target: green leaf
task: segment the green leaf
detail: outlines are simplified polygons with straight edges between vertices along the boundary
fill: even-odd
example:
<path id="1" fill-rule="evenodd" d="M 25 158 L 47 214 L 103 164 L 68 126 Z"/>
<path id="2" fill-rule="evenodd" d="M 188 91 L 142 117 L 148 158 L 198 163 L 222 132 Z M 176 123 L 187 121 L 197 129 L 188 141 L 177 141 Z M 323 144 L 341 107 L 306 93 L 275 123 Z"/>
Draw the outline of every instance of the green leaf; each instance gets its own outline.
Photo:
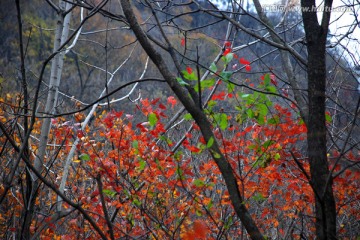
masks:
<path id="1" fill-rule="evenodd" d="M 276 142 L 273 140 L 268 140 L 263 143 L 263 146 L 266 150 L 268 148 Z"/>
<path id="2" fill-rule="evenodd" d="M 224 113 L 223 112 L 220 116 L 220 121 L 219 125 L 222 130 L 225 130 L 227 128 L 228 124 L 228 119 L 226 114 Z"/>
<path id="3" fill-rule="evenodd" d="M 204 88 L 208 88 L 213 87 L 215 83 L 215 79 L 209 79 L 201 81 L 201 86 L 202 90 Z"/>
<path id="4" fill-rule="evenodd" d="M 266 199 L 261 193 L 257 193 L 252 197 L 255 201 L 260 202 L 262 202 L 266 200 Z"/>
<path id="5" fill-rule="evenodd" d="M 85 161 L 89 161 L 90 159 L 89 155 L 88 154 L 84 154 L 84 153 L 80 155 L 79 158 L 80 160 Z"/>
<path id="6" fill-rule="evenodd" d="M 249 147 L 247 148 L 252 150 L 256 148 L 256 145 L 254 144 L 252 144 L 248 146 Z"/>
<path id="7" fill-rule="evenodd" d="M 257 123 L 260 125 L 264 125 L 265 124 L 265 120 L 263 115 L 259 114 L 258 115 L 257 117 L 256 115 Z"/>
<path id="8" fill-rule="evenodd" d="M 196 77 L 195 72 L 192 72 L 190 75 L 188 71 L 184 70 L 183 69 L 182 73 L 185 79 L 190 80 L 197 80 L 197 75 Z"/>
<path id="9" fill-rule="evenodd" d="M 208 148 L 207 147 L 207 146 L 199 142 L 198 142 L 196 147 L 202 150 L 202 151 Z"/>
<path id="10" fill-rule="evenodd" d="M 226 223 L 224 225 L 224 229 L 226 229 L 226 230 L 230 228 L 233 223 L 233 219 L 231 215 L 226 221 Z"/>
<path id="11" fill-rule="evenodd" d="M 235 87 L 236 86 L 232 83 L 228 82 L 227 85 L 227 89 L 228 93 L 230 93 L 234 91 Z"/>
<path id="12" fill-rule="evenodd" d="M 234 56 L 234 54 L 232 53 L 228 53 L 225 57 L 224 59 L 225 61 L 224 60 L 225 64 L 226 64 L 230 63 L 232 60 Z"/>
<path id="13" fill-rule="evenodd" d="M 224 71 L 220 73 L 220 77 L 225 81 L 229 81 L 233 73 L 234 72 L 228 71 Z"/>
<path id="14" fill-rule="evenodd" d="M 143 171 L 144 170 L 146 165 L 146 161 L 145 161 L 142 159 L 140 159 L 139 164 L 139 168 L 138 166 L 139 171 Z"/>
<path id="15" fill-rule="evenodd" d="M 208 141 L 206 146 L 208 147 L 206 148 L 210 148 L 214 143 L 214 138 L 212 137 L 210 137 L 209 141 Z"/>
<path id="16" fill-rule="evenodd" d="M 227 116 L 225 113 L 220 113 L 222 114 L 215 114 L 214 117 L 216 124 L 218 124 L 220 128 L 220 129 L 224 130 L 226 129 L 228 125 L 228 121 Z"/>
<path id="17" fill-rule="evenodd" d="M 236 106 L 235 105 L 235 109 L 238 111 L 242 111 L 242 106 L 240 105 Z"/>
<path id="18" fill-rule="evenodd" d="M 246 112 L 249 119 L 250 117 L 250 119 L 254 118 L 255 114 L 254 116 L 254 113 L 252 109 L 248 109 Z"/>
<path id="19" fill-rule="evenodd" d="M 217 105 L 217 102 L 213 100 L 210 100 L 209 102 L 208 100 L 207 107 L 211 108 L 210 109 L 216 105 Z"/>
<path id="20" fill-rule="evenodd" d="M 215 63 L 214 62 L 212 63 L 211 64 L 209 68 L 211 72 L 212 70 L 212 74 L 213 74 L 217 72 L 217 67 Z"/>
<path id="21" fill-rule="evenodd" d="M 184 115 L 184 119 L 187 120 L 192 120 L 193 119 L 191 114 L 189 113 L 188 113 Z"/>
<path id="22" fill-rule="evenodd" d="M 270 74 L 265 74 L 264 79 L 264 84 L 265 86 L 269 86 L 271 81 Z"/>
<path id="23" fill-rule="evenodd" d="M 264 104 L 258 104 L 256 107 L 260 114 L 264 116 L 266 116 L 268 112 L 268 107 Z"/>
<path id="24" fill-rule="evenodd" d="M 210 201 L 206 206 L 206 207 L 209 211 L 213 205 L 213 201 L 211 199 Z"/>
<path id="25" fill-rule="evenodd" d="M 201 216 L 203 215 L 201 210 L 197 209 L 196 210 L 196 215 L 200 217 Z"/>
<path id="26" fill-rule="evenodd" d="M 106 196 L 110 197 L 114 197 L 116 194 L 116 192 L 109 189 L 103 189 L 102 191 Z"/>
<path id="27" fill-rule="evenodd" d="M 214 86 L 215 82 L 215 79 L 207 79 L 209 80 L 204 80 L 200 82 L 201 90 L 206 89 L 204 88 L 209 88 L 213 86 Z M 199 87 L 198 85 L 199 84 L 195 85 L 194 89 L 197 93 L 199 91 Z"/>
<path id="28" fill-rule="evenodd" d="M 328 114 L 326 112 L 325 116 L 326 122 L 331 123 L 332 121 L 332 117 Z"/>
<path id="29" fill-rule="evenodd" d="M 148 116 L 148 120 L 151 127 L 154 127 L 156 124 L 158 120 L 158 119 L 155 113 L 149 113 Z"/>
<path id="30" fill-rule="evenodd" d="M 202 180 L 198 179 L 195 179 L 194 182 L 193 182 L 196 187 L 201 187 L 205 185 L 205 184 Z"/>
<path id="31" fill-rule="evenodd" d="M 269 119 L 268 122 L 270 124 L 275 125 L 279 124 L 280 121 L 278 116 L 274 116 L 274 117 Z"/>
<path id="32" fill-rule="evenodd" d="M 221 155 L 218 153 L 214 151 L 211 151 L 211 153 L 212 153 L 214 158 L 218 159 L 221 158 Z"/>
<path id="33" fill-rule="evenodd" d="M 183 152 L 181 151 L 177 151 L 174 153 L 174 157 L 176 160 L 180 160 L 183 155 Z"/>
<path id="34" fill-rule="evenodd" d="M 177 77 L 176 79 L 181 86 L 189 85 L 189 84 L 185 82 L 182 78 Z"/>
<path id="35" fill-rule="evenodd" d="M 181 168 L 177 167 L 176 169 L 176 173 L 179 178 L 179 179 L 184 180 L 183 170 Z"/>
<path id="36" fill-rule="evenodd" d="M 266 87 L 266 89 L 268 92 L 275 93 L 277 92 L 277 90 L 275 86 L 270 85 Z"/>
<path id="37" fill-rule="evenodd" d="M 130 198 L 131 196 L 130 192 L 126 189 L 124 189 L 123 192 L 124 193 L 126 197 Z"/>
<path id="38" fill-rule="evenodd" d="M 237 114 L 235 118 L 236 122 L 238 122 L 240 124 L 244 123 L 242 122 L 247 118 L 245 116 L 239 113 L 240 114 Z"/>
<path id="39" fill-rule="evenodd" d="M 136 140 L 135 139 L 132 143 L 132 147 L 136 149 L 138 149 L 138 141 Z"/>
<path id="40" fill-rule="evenodd" d="M 254 94 L 250 94 L 248 98 L 246 98 L 248 106 L 249 105 L 251 105 L 256 103 L 257 102 L 258 102 L 257 96 L 258 97 L 257 93 L 255 92 Z"/>
<path id="41" fill-rule="evenodd" d="M 136 198 L 134 198 L 132 202 L 132 203 L 138 207 L 142 206 L 141 205 L 141 202 Z"/>
<path id="42" fill-rule="evenodd" d="M 276 153 L 274 157 L 275 160 L 279 160 L 281 156 L 280 155 L 279 153 Z"/>

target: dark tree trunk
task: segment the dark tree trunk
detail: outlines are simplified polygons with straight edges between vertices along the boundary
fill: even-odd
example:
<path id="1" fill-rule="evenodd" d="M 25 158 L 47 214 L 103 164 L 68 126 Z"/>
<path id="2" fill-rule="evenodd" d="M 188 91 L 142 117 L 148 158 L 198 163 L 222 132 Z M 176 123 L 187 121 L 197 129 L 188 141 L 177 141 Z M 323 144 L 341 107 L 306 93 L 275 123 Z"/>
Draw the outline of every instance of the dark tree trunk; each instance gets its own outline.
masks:
<path id="1" fill-rule="evenodd" d="M 187 91 L 177 82 L 176 78 L 169 69 L 166 63 L 160 54 L 154 49 L 145 33 L 140 26 L 132 9 L 130 0 L 122 0 L 121 2 L 124 13 L 129 24 L 137 39 L 150 58 L 157 67 L 164 78 L 170 87 L 177 96 L 187 110 L 193 117 L 199 127 L 206 142 L 208 142 L 211 138 L 215 139 L 210 124 L 201 108 L 194 101 L 189 95 Z M 231 201 L 236 212 L 248 233 L 251 239 L 258 240 L 263 240 L 265 239 L 258 228 L 253 218 L 252 218 L 245 205 L 234 174 L 233 174 L 231 166 L 221 152 L 218 143 L 215 141 L 209 149 L 212 155 L 214 160 L 219 168 L 225 181 L 230 197 Z M 214 153 L 218 153 L 219 157 L 215 157 Z"/>
<path id="2" fill-rule="evenodd" d="M 303 10 L 303 19 L 306 36 L 308 55 L 308 66 L 307 70 L 308 76 L 308 97 L 309 111 L 307 124 L 308 132 L 308 155 L 310 164 L 311 180 L 315 195 L 316 231 L 317 239 L 336 239 L 336 208 L 335 201 L 332 189 L 332 181 L 327 182 L 330 175 L 326 152 L 326 131 L 325 108 L 326 67 L 326 41 L 330 16 L 330 12 L 324 12 L 321 24 L 319 24 L 316 11 L 313 11 L 315 4 L 315 0 L 302 0 L 301 3 Z M 331 7 L 333 1 L 327 0 L 324 5 Z"/>

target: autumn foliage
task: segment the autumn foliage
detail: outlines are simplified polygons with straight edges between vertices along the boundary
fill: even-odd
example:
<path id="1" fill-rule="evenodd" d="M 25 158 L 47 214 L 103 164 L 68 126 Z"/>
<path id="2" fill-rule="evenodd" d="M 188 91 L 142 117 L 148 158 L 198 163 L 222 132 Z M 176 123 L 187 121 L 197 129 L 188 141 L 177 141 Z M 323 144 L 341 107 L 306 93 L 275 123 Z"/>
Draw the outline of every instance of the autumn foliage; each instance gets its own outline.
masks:
<path id="1" fill-rule="evenodd" d="M 94 124 L 83 131 L 80 127 L 84 116 L 78 114 L 71 118 L 60 117 L 52 119 L 52 129 L 49 136 L 49 148 L 56 156 L 49 156 L 46 164 L 53 169 L 45 174 L 57 186 L 61 177 L 61 167 L 76 136 L 79 140 L 65 194 L 91 216 L 104 234 L 109 237 L 109 225 L 106 219 L 110 218 L 115 239 L 123 237 L 146 237 L 161 239 L 213 239 L 228 236 L 244 236 L 242 225 L 235 215 L 220 173 L 207 151 L 212 142 L 204 142 L 190 116 L 185 116 L 185 121 L 194 129 L 186 133 L 181 145 L 175 152 L 171 150 L 180 136 L 166 135 L 165 125 L 178 103 L 174 97 L 169 97 L 167 101 L 143 99 L 136 104 L 132 114 L 103 110 L 94 115 Z M 220 142 L 222 151 L 231 165 L 245 199 L 245 203 L 254 218 L 259 220 L 259 226 L 266 235 L 275 234 L 281 238 L 289 236 L 296 238 L 301 234 L 311 237 L 314 230 L 313 210 L 314 198 L 308 178 L 309 166 L 301 151 L 306 135 L 306 127 L 292 107 L 284 107 L 277 103 L 272 103 L 270 97 L 257 92 L 241 93 L 231 92 L 228 86 L 228 91 L 220 91 L 214 95 L 208 106 L 208 117 L 212 122 L 216 140 Z M 56 195 L 42 185 L 37 205 L 41 210 L 41 214 L 36 215 L 31 225 L 31 233 L 40 235 L 42 239 L 72 239 L 76 238 L 98 239 L 99 235 L 77 211 L 71 211 L 61 219 L 54 219 Z M 358 221 L 360 217 L 356 204 L 359 200 L 359 172 L 347 169 L 334 179 L 334 191 L 336 195 L 339 216 L 347 220 L 340 226 L 339 233 L 346 232 L 350 222 Z M 16 231 L 16 224 L 23 208 L 21 185 L 25 175 L 21 172 L 17 176 L 19 187 L 7 192 L 0 213 L 2 238 Z M 16 110 L 15 104 L 20 95 L 9 95 L 1 100 L 1 123 L 7 127 L 18 120 L 8 113 Z M 2 134 L 2 158 L 1 171 L 6 175 L 11 169 L 4 161 L 10 162 L 15 150 L 7 143 L 9 139 Z M 30 159 L 33 160 L 37 150 L 38 122 L 29 141 L 31 152 Z M 226 114 L 218 106 L 234 101 L 238 103 L 235 114 Z M 9 137 L 17 144 L 21 144 L 21 134 L 14 130 Z M 260 87 L 270 86 L 269 75 L 260 80 Z M 133 121 L 133 115 L 142 116 L 142 121 Z M 329 159 L 338 157 L 333 150 L 329 155 Z M 72 209 L 67 202 L 62 204 L 65 209 Z M 350 151 L 348 157 L 356 160 L 354 153 Z M 342 170 L 341 166 L 335 166 L 335 173 Z M 288 229 L 290 225 L 302 227 Z M 3 185 L 0 194 L 5 194 Z"/>
<path id="2" fill-rule="evenodd" d="M 153 4 L 144 1 L 132 10 L 141 24 L 131 24 L 124 7 L 132 1 L 119 1 L 119 5 L 112 13 L 104 1 L 68 1 L 75 7 L 65 12 L 80 15 L 80 5 L 88 17 L 81 17 L 82 36 L 78 40 L 75 32 L 58 50 L 55 46 L 54 54 L 42 63 L 41 78 L 25 64 L 39 52 L 32 50 L 31 45 L 43 46 L 30 41 L 31 35 L 27 29 L 25 36 L 29 38 L 29 52 L 21 50 L 22 90 L 9 92 L 0 97 L 0 239 L 181 239 L 185 240 L 216 239 L 248 239 L 257 235 L 259 239 L 314 239 L 327 223 L 319 215 L 319 201 L 324 201 L 326 193 L 316 192 L 311 174 L 314 169 L 308 149 L 308 126 L 306 98 L 310 92 L 292 87 L 289 79 L 280 79 L 270 66 L 264 71 L 235 44 L 240 25 L 232 25 L 226 38 L 234 37 L 233 41 L 222 41 L 219 36 L 209 37 L 201 32 L 205 26 L 192 26 L 192 15 L 198 12 L 204 13 L 209 10 L 194 7 L 195 3 L 157 3 L 158 11 L 152 10 Z M 354 113 L 344 112 L 353 118 L 350 122 L 340 119 L 337 124 L 351 126 L 347 140 L 340 131 L 335 141 L 324 142 L 327 148 L 322 156 L 329 164 L 330 173 L 325 180 L 336 200 L 336 231 L 330 233 L 341 239 L 351 239 L 358 234 L 360 219 L 360 180 L 358 143 L 353 144 L 351 136 L 356 130 L 359 103 Z M 79 98 L 63 93 L 63 103 L 56 97 L 59 89 L 43 85 L 51 60 L 55 63 L 62 53 L 66 65 L 77 69 L 66 73 L 69 88 L 79 88 Z M 296 48 L 278 39 L 282 36 L 275 31 L 256 40 L 270 42 L 270 37 L 276 36 L 275 46 L 282 52 L 302 60 L 304 53 L 294 54 Z M 330 130 L 337 113 L 327 102 L 325 118 L 327 126 Z M 167 85 L 161 91 L 148 94 L 157 87 L 142 91 L 135 86 L 154 83 Z M 217 19 L 207 27 L 229 20 L 216 14 L 227 15 L 219 11 L 210 11 Z M 56 103 L 45 113 L 46 95 L 53 90 L 54 97 L 47 101 Z M 105 88 L 98 99 L 87 93 L 100 86 Z M 209 56 L 200 56 L 202 46 L 212 58 L 219 51 L 213 62 L 206 62 Z M 63 67 L 62 62 L 50 70 L 55 80 L 62 74 L 53 72 Z M 145 65 L 140 78 L 134 64 Z M 97 82 L 93 87 L 89 80 L 94 71 L 99 76 L 93 77 Z M 51 130 L 42 130 L 45 118 Z M 248 227 L 259 228 L 252 237 Z M 66 15 L 60 11 L 54 11 L 61 20 Z M 87 48 L 86 44 L 100 44 L 99 48 Z M 302 75 L 294 70 L 294 78 L 301 79 Z M 170 18 L 158 19 L 155 12 Z M 75 84 L 75 70 L 81 79 Z M 204 48 L 201 38 L 209 40 Z M 119 36 L 109 33 L 122 30 Z M 19 36 L 22 30 L 19 16 Z M 120 100 L 112 98 L 124 94 Z M 30 78 L 38 80 L 37 86 Z M 112 20 L 105 23 L 103 17 Z M 302 61 L 301 68 L 308 67 Z M 100 5 L 92 8 L 93 2 Z M 104 82 L 99 81 L 105 75 Z"/>

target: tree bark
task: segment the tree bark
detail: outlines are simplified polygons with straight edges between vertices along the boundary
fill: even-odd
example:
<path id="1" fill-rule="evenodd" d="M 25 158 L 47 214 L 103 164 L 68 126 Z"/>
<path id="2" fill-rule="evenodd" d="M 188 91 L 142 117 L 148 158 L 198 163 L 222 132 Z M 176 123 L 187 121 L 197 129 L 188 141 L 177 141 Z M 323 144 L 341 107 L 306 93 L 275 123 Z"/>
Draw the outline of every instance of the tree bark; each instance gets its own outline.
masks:
<path id="1" fill-rule="evenodd" d="M 308 55 L 308 66 L 307 70 L 308 78 L 308 99 L 309 109 L 307 129 L 308 145 L 308 154 L 310 165 L 311 181 L 315 194 L 316 235 L 318 239 L 336 239 L 336 207 L 332 187 L 332 181 L 327 185 L 327 179 L 330 173 L 326 154 L 326 142 L 325 98 L 326 76 L 326 42 L 330 15 L 330 11 L 324 11 L 321 24 L 319 24 L 316 11 L 314 11 L 315 7 L 315 0 L 302 0 L 301 2 L 303 19 L 306 36 Z M 333 1 L 327 0 L 325 6 L 331 7 Z"/>

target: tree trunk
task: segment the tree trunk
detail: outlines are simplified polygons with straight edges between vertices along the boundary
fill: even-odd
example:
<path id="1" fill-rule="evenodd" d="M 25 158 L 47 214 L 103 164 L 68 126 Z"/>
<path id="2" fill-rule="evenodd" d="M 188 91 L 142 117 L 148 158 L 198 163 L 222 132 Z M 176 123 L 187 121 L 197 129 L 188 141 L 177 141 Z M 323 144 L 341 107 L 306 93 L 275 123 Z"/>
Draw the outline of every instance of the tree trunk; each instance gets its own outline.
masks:
<path id="1" fill-rule="evenodd" d="M 332 180 L 327 184 L 327 180 L 330 173 L 327 159 L 326 144 L 326 135 L 325 104 L 326 70 L 326 41 L 330 16 L 330 12 L 324 12 L 321 25 L 318 22 L 316 11 L 304 11 L 304 9 L 314 9 L 315 1 L 307 0 L 302 0 L 301 3 L 303 10 L 303 19 L 306 36 L 308 55 L 308 99 L 309 109 L 307 129 L 308 141 L 308 153 L 310 165 L 311 181 L 315 194 L 316 233 L 317 239 L 336 239 L 336 207 L 332 187 Z M 331 6 L 332 1 L 326 1 L 324 6 Z"/>
<path id="2" fill-rule="evenodd" d="M 189 95 L 187 91 L 177 82 L 176 78 L 169 69 L 165 61 L 159 53 L 154 48 L 151 44 L 147 36 L 139 24 L 133 11 L 129 0 L 122 0 L 121 4 L 126 18 L 137 39 L 150 58 L 156 66 L 172 90 L 183 104 L 185 108 L 192 116 L 199 127 L 206 142 L 208 142 L 211 138 L 215 139 L 211 126 L 205 114 Z M 229 163 L 222 153 L 216 140 L 209 149 L 209 150 L 213 158 L 221 172 L 222 176 L 224 179 L 229 193 L 232 204 L 237 214 L 241 220 L 251 239 L 263 240 L 264 238 L 250 214 L 244 202 L 237 183 L 236 178 Z"/>
<path id="3" fill-rule="evenodd" d="M 44 112 L 48 114 L 49 113 L 54 113 L 57 102 L 58 94 L 58 90 L 60 83 L 64 57 L 64 50 L 56 55 L 52 61 L 49 85 L 49 90 L 45 107 Z M 62 0 L 59 5 L 61 10 L 58 14 L 58 17 L 53 51 L 58 51 L 61 44 L 67 40 L 69 30 L 69 26 L 71 14 L 70 12 L 65 16 L 63 15 L 66 10 L 70 9 L 71 5 L 70 3 L 66 3 Z M 42 167 L 44 160 L 48 138 L 49 133 L 51 124 L 51 118 L 45 118 L 42 123 L 40 140 L 38 153 L 35 162 L 35 168 L 41 172 Z"/>
<path id="4" fill-rule="evenodd" d="M 31 239 L 30 228 L 35 210 L 36 198 L 37 198 L 39 185 L 38 178 L 27 170 L 26 175 L 26 188 L 25 201 L 26 205 L 23 212 L 22 216 L 21 239 Z M 64 52 L 59 52 L 52 62 L 50 79 L 49 84 L 49 91 L 44 112 L 47 113 L 54 113 L 57 102 L 58 92 L 63 64 Z M 59 50 L 59 48 L 63 42 L 67 39 L 68 35 L 71 11 L 64 17 L 64 12 L 69 9 L 70 9 L 71 5 L 60 0 L 60 7 L 61 11 L 58 14 L 57 26 L 55 35 L 54 48 L 54 52 Z M 41 173 L 43 168 L 44 161 L 51 123 L 51 118 L 44 118 L 41 129 L 39 147 L 34 164 L 36 170 Z"/>

